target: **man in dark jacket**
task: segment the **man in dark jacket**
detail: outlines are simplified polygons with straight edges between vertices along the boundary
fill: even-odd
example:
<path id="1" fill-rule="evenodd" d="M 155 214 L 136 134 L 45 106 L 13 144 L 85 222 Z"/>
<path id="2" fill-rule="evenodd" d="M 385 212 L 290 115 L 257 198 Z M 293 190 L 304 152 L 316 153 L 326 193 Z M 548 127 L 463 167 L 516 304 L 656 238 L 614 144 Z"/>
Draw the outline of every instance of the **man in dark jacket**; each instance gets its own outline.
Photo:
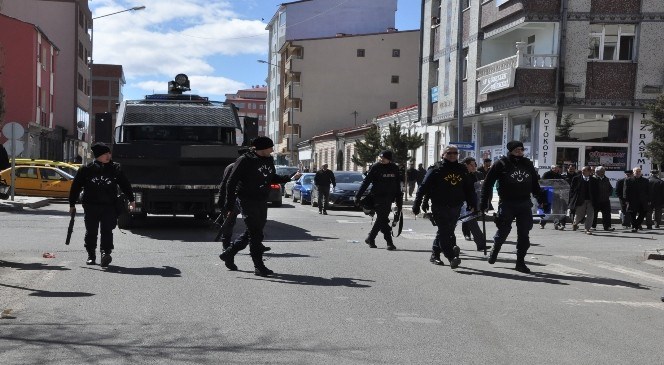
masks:
<path id="1" fill-rule="evenodd" d="M 569 208 L 575 210 L 575 217 L 573 222 L 572 229 L 576 231 L 581 220 L 585 218 L 585 233 L 590 235 L 592 234 L 591 230 L 594 217 L 594 202 L 596 201 L 597 191 L 597 180 L 591 177 L 592 171 L 590 166 L 584 166 L 581 175 L 574 176 L 570 189 L 570 195 Z"/>
<path id="2" fill-rule="evenodd" d="M 317 187 L 318 193 L 318 202 L 319 214 L 327 215 L 328 202 L 329 198 L 330 186 L 336 187 L 336 183 L 334 173 L 328 169 L 328 164 L 323 164 L 322 169 L 316 172 L 314 179 L 314 183 Z"/>
<path id="3" fill-rule="evenodd" d="M 234 271 L 238 269 L 234 262 L 235 255 L 249 244 L 250 248 L 250 253 L 255 269 L 254 273 L 258 276 L 269 276 L 274 273 L 264 265 L 263 259 L 264 247 L 262 243 L 264 235 L 263 231 L 267 218 L 267 202 L 271 184 L 278 184 L 287 182 L 289 178 L 276 175 L 273 159 L 271 155 L 273 148 L 273 141 L 267 137 L 258 137 L 252 143 L 253 148 L 236 160 L 227 184 L 225 206 L 221 213 L 227 216 L 232 214 L 238 197 L 246 228 L 244 234 L 233 242 L 219 257 L 224 261 L 227 268 Z"/>
<path id="4" fill-rule="evenodd" d="M 387 250 L 395 250 L 389 222 L 389 216 L 391 209 L 391 205 L 394 201 L 401 210 L 403 202 L 403 195 L 401 191 L 399 168 L 392 162 L 393 156 L 392 151 L 386 150 L 379 154 L 379 162 L 372 165 L 369 171 L 355 197 L 356 206 L 370 184 L 373 184 L 370 194 L 374 202 L 374 209 L 376 216 L 376 220 L 365 242 L 371 248 L 376 248 L 375 239 L 379 231 L 383 233 L 383 236 L 387 243 Z"/>
<path id="5" fill-rule="evenodd" d="M 425 169 L 424 168 L 422 163 L 420 163 L 419 165 L 418 163 L 417 176 L 417 181 L 418 189 L 422 184 L 423 180 L 426 174 L 427 170 Z"/>
<path id="6" fill-rule="evenodd" d="M 407 171 L 407 177 L 408 191 L 409 197 L 412 197 L 413 191 L 414 193 L 416 182 L 417 184 L 418 176 L 418 170 L 416 169 L 414 164 L 411 164 L 408 170 Z"/>
<path id="7" fill-rule="evenodd" d="M 462 232 L 465 239 L 469 241 L 473 240 L 476 243 L 477 251 L 485 251 L 486 241 L 483 233 L 479 226 L 477 219 L 473 219 L 462 223 Z M 475 158 L 471 157 L 467 157 L 461 162 L 467 167 L 469 178 L 473 184 L 473 191 L 476 196 L 476 200 L 478 200 L 475 188 L 476 183 L 483 180 L 483 174 L 477 170 L 477 166 Z M 466 205 L 466 211 L 460 213 L 465 214 L 470 214 L 471 208 Z M 479 209 L 476 205 L 474 209 Z"/>
<path id="8" fill-rule="evenodd" d="M 517 258 L 515 270 L 528 274 L 530 270 L 525 263 L 525 257 L 530 246 L 529 233 L 533 226 L 531 194 L 537 199 L 541 207 L 545 201 L 538 181 L 539 176 L 531 161 L 524 156 L 524 144 L 519 141 L 512 141 L 506 144 L 508 155 L 502 157 L 495 163 L 490 168 L 483 184 L 481 197 L 480 210 L 487 211 L 494 184 L 498 182 L 499 203 L 497 216 L 495 220 L 497 231 L 494 237 L 494 245 L 488 260 L 489 264 L 495 264 L 500 249 L 511 231 L 512 221 L 516 218 L 517 234 Z"/>
<path id="9" fill-rule="evenodd" d="M 648 178 L 650 202 L 646 217 L 646 224 L 649 230 L 653 225 L 653 212 L 654 214 L 654 224 L 655 228 L 659 228 L 662 214 L 662 206 L 664 202 L 664 182 L 659 177 L 659 170 L 652 170 L 649 180 Z"/>
<path id="10" fill-rule="evenodd" d="M 485 178 L 492 164 L 492 159 L 490 158 L 485 158 L 481 167 L 478 168 L 478 172 L 482 173 L 483 179 Z"/>
<path id="11" fill-rule="evenodd" d="M 7 168 L 11 167 L 11 165 L 9 161 L 9 157 L 7 152 L 4 146 L 0 144 L 0 171 L 7 169 Z"/>
<path id="12" fill-rule="evenodd" d="M 627 203 L 624 196 L 624 184 L 627 179 L 633 176 L 633 170 L 624 170 L 625 177 L 620 179 L 616 183 L 616 195 L 619 199 L 620 204 L 621 208 L 621 223 L 624 228 L 628 228 L 631 227 L 631 215 L 627 209 Z"/>
<path id="13" fill-rule="evenodd" d="M 101 267 L 108 267 L 112 260 L 111 253 L 114 248 L 112 231 L 117 226 L 117 219 L 120 212 L 116 211 L 119 187 L 130 203 L 130 210 L 135 209 L 134 195 L 130 184 L 123 172 L 120 165 L 111 161 L 111 152 L 109 147 L 102 143 L 96 143 L 91 147 L 95 160 L 79 169 L 72 184 L 69 196 L 70 214 L 74 215 L 76 211 L 75 206 L 82 189 L 83 193 L 82 201 L 86 231 L 84 238 L 84 245 L 88 254 L 87 265 L 96 265 L 97 236 L 100 232 Z"/>
<path id="14" fill-rule="evenodd" d="M 633 167 L 633 177 L 626 179 L 624 186 L 624 191 L 623 195 L 627 204 L 627 209 L 630 213 L 632 218 L 632 233 L 642 229 L 641 225 L 645 217 L 650 201 L 648 180 L 642 176 L 642 169 L 639 167 Z"/>
<path id="15" fill-rule="evenodd" d="M 418 189 L 412 210 L 415 215 L 420 214 L 420 207 L 425 196 L 431 200 L 432 215 L 437 227 L 437 232 L 432 247 L 431 262 L 437 265 L 443 265 L 440 255 L 441 251 L 449 261 L 451 269 L 456 269 L 461 261 L 459 257 L 460 250 L 456 243 L 456 238 L 454 232 L 460 213 L 461 206 L 465 200 L 471 212 L 475 210 L 477 203 L 476 195 L 474 191 L 473 179 L 468 175 L 468 171 L 464 164 L 458 162 L 458 148 L 454 145 L 449 145 L 443 151 L 443 159 L 432 168 L 428 170 L 421 187 Z"/>
<path id="16" fill-rule="evenodd" d="M 602 224 L 605 231 L 612 231 L 616 230 L 611 225 L 611 209 L 610 198 L 613 193 L 613 188 L 609 180 L 605 174 L 605 169 L 602 165 L 595 168 L 595 175 L 591 178 L 595 180 L 597 187 L 597 193 L 593 202 L 594 214 L 592 229 L 595 229 L 597 224 L 598 217 L 600 212 L 602 213 Z"/>

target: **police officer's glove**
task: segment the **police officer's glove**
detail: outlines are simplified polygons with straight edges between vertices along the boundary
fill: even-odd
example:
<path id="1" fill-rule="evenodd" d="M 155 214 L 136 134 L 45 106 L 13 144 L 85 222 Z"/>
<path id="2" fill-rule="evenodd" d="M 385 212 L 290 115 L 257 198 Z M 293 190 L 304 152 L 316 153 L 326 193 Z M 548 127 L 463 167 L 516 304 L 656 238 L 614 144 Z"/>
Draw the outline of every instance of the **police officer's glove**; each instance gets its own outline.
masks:
<path id="1" fill-rule="evenodd" d="M 414 215 L 418 215 L 420 212 L 420 207 L 417 205 L 413 205 L 412 210 L 412 211 Z"/>
<path id="2" fill-rule="evenodd" d="M 421 206 L 422 210 L 422 211 L 427 212 L 430 208 L 429 203 L 427 202 L 423 202 Z"/>

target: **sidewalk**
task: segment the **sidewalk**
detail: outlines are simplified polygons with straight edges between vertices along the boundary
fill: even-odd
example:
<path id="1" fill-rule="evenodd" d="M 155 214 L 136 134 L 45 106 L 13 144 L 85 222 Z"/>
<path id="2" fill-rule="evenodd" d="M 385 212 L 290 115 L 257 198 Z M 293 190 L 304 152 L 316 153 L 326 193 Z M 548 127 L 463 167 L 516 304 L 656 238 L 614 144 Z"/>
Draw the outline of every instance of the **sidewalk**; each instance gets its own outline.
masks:
<path id="1" fill-rule="evenodd" d="M 20 196 L 15 196 L 13 201 L 9 199 L 5 200 L 0 200 L 0 211 L 13 210 L 21 210 L 26 207 L 35 209 L 36 208 L 40 208 L 49 205 L 49 199 L 44 197 Z"/>

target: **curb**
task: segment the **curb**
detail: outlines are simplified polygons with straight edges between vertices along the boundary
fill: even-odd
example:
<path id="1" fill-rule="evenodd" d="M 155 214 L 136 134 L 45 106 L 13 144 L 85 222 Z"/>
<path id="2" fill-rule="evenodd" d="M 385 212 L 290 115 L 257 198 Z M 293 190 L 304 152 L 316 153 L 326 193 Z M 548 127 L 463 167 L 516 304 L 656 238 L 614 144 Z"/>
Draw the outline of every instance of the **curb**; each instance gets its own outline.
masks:
<path id="1" fill-rule="evenodd" d="M 644 254 L 644 258 L 647 260 L 664 260 L 664 252 L 658 251 L 645 251 Z"/>
<path id="2" fill-rule="evenodd" d="M 30 199 L 29 201 L 23 200 L 12 201 L 8 200 L 4 201 L 0 201 L 0 210 L 21 210 L 26 207 L 34 209 L 40 208 L 50 204 L 49 199 L 45 198 L 43 199 Z"/>

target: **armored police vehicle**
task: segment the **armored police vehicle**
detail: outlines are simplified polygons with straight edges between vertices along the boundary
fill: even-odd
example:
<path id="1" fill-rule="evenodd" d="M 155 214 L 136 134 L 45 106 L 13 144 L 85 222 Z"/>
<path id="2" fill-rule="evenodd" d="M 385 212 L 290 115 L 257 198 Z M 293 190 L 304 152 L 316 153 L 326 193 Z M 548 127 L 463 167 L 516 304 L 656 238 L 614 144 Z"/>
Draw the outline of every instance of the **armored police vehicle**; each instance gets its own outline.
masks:
<path id="1" fill-rule="evenodd" d="M 221 102 L 211 101 L 206 97 L 181 93 L 190 90 L 188 76 L 179 73 L 173 81 L 169 82 L 169 93 L 149 95 L 142 100 L 123 101 L 120 105 L 114 134 L 113 151 L 113 161 L 120 163 L 135 192 L 136 209 L 130 214 L 119 216 L 118 225 L 122 228 L 130 227 L 136 218 L 145 218 L 147 214 L 192 215 L 199 220 L 218 214 L 218 189 L 224 168 L 238 157 L 237 137 L 241 136 L 241 126 L 235 107 Z"/>

